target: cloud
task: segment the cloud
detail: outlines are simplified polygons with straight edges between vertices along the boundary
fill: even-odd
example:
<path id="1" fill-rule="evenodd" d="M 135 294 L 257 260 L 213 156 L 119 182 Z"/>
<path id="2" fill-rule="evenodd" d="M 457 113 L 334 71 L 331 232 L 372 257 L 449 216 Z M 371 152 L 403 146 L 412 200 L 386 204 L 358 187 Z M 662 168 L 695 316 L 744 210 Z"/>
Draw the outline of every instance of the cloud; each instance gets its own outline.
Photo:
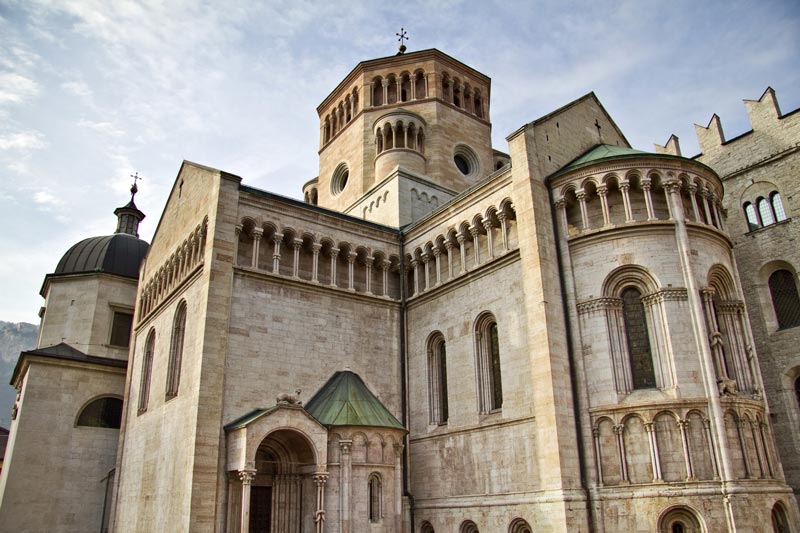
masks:
<path id="1" fill-rule="evenodd" d="M 0 136 L 0 150 L 14 150 L 23 152 L 27 152 L 47 147 L 48 145 L 43 134 L 37 131 L 30 130 L 28 131 L 13 133 Z"/>
<path id="2" fill-rule="evenodd" d="M 63 200 L 55 196 L 51 192 L 41 190 L 34 193 L 33 197 L 33 201 L 38 205 L 45 208 L 52 207 L 58 207 L 64 204 Z"/>
<path id="3" fill-rule="evenodd" d="M 20 74 L 13 72 L 2 72 L 0 75 L 0 105 L 5 104 L 18 104 L 39 94 L 40 90 L 39 86 L 37 82 Z"/>
<path id="4" fill-rule="evenodd" d="M 83 81 L 70 81 L 61 83 L 61 87 L 68 92 L 76 96 L 83 98 L 90 98 L 93 96 L 93 92 L 91 88 Z"/>
<path id="5" fill-rule="evenodd" d="M 86 128 L 109 137 L 120 137 L 125 135 L 125 131 L 116 127 L 112 122 L 95 122 L 83 119 L 82 119 L 76 124 L 80 127 Z"/>

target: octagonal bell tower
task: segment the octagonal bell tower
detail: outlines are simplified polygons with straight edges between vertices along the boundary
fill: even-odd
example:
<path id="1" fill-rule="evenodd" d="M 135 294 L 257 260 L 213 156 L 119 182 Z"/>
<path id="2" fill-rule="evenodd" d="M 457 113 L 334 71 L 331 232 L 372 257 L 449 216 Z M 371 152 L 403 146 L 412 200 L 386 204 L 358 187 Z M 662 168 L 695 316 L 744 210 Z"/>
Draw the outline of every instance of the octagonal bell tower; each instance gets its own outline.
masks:
<path id="1" fill-rule="evenodd" d="M 418 219 L 494 171 L 489 114 L 490 78 L 466 65 L 434 49 L 360 62 L 317 109 L 320 120 L 319 178 L 306 184 L 304 192 L 308 202 L 387 225 L 399 227 Z"/>

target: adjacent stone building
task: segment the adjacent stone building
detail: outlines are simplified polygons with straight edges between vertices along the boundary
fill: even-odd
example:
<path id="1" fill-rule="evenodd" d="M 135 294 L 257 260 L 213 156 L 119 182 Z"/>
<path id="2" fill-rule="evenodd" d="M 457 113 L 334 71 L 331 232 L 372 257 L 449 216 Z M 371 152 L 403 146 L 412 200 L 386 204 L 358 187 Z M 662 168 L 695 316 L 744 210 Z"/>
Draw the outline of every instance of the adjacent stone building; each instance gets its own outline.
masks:
<path id="1" fill-rule="evenodd" d="M 490 78 L 435 49 L 360 62 L 317 108 L 320 119 L 320 174 L 303 186 L 304 203 L 250 187 L 237 176 L 187 161 L 182 165 L 139 273 L 111 503 L 106 508 L 113 531 L 343 532 L 527 532 L 538 531 L 745 532 L 796 532 L 797 502 L 784 476 L 780 453 L 795 453 L 791 436 L 775 442 L 775 425 L 800 422 L 793 390 L 797 361 L 786 341 L 798 311 L 796 259 L 774 242 L 791 237 L 791 173 L 747 194 L 762 218 L 746 233 L 740 223 L 750 212 L 742 193 L 728 192 L 737 172 L 719 161 L 742 157 L 736 168 L 758 173 L 765 160 L 788 166 L 798 137 L 789 116 L 761 114 L 770 139 L 758 140 L 759 123 L 740 157 L 732 140 L 719 146 L 735 155 L 681 157 L 676 138 L 653 154 L 633 149 L 593 93 L 576 100 L 508 135 L 508 153 L 491 148 Z M 31 488 L 30 504 L 14 500 L 4 468 L 0 517 L 13 516 L 20 530 L 80 531 L 58 513 L 40 519 L 23 510 L 53 491 Z M 24 436 L 31 388 L 52 399 L 55 389 L 33 379 L 34 362 L 14 376 L 23 394 L 12 435 Z M 753 282 L 745 281 L 767 251 L 780 263 Z M 49 413 L 51 424 L 81 411 L 66 404 Z M 761 243 L 750 259 L 739 256 L 739 238 Z M 80 342 L 52 341 L 39 350 L 81 350 Z M 771 312 L 773 330 L 760 331 L 755 319 Z M 101 527 L 103 516 L 88 508 L 80 512 Z M 772 282 L 774 272 L 786 270 L 792 278 Z M 759 210 L 766 198 L 774 224 Z M 784 403 L 770 413 L 774 394 Z"/>

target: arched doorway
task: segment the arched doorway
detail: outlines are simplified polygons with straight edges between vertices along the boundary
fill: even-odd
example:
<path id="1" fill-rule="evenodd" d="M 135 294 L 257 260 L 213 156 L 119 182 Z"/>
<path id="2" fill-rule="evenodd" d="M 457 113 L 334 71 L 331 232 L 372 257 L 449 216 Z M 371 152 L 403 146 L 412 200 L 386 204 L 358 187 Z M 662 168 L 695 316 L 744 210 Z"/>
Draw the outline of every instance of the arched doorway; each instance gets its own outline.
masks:
<path id="1" fill-rule="evenodd" d="M 250 505 L 249 533 L 299 533 L 313 527 L 316 504 L 316 491 L 312 477 L 316 469 L 316 458 L 312 445 L 302 433 L 291 429 L 280 429 L 267 435 L 257 449 L 255 460 L 255 475 L 251 486 Z"/>

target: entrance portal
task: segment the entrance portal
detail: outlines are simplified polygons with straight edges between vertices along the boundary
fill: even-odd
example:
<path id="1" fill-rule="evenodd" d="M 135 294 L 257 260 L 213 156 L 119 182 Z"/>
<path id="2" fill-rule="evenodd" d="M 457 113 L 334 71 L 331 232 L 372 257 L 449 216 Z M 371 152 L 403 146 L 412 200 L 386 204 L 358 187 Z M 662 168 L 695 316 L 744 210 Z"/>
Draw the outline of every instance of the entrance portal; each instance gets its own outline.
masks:
<path id="1" fill-rule="evenodd" d="M 301 533 L 305 531 L 313 531 L 314 525 L 313 514 L 316 507 L 316 493 L 312 478 L 316 465 L 312 446 L 301 433 L 287 428 L 270 433 L 262 442 L 257 451 L 255 460 L 256 474 L 251 490 L 250 509 L 250 533 Z"/>

